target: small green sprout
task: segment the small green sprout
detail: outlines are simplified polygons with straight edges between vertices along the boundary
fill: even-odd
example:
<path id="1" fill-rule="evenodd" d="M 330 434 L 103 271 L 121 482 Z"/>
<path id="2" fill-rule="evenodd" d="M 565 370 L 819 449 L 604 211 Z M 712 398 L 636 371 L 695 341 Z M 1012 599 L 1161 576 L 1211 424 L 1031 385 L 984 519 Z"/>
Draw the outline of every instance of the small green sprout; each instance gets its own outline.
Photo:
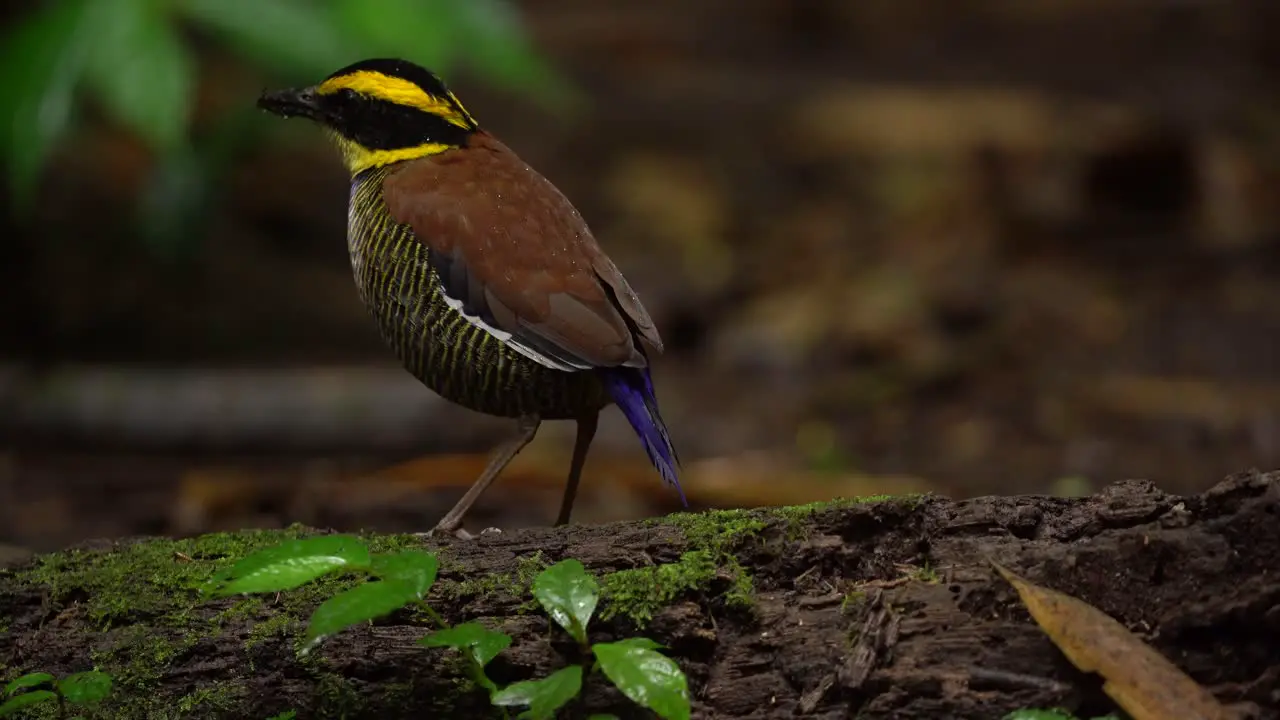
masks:
<path id="1" fill-rule="evenodd" d="M 7 684 L 0 698 L 0 718 L 16 716 L 19 711 L 38 705 L 54 702 L 58 705 L 57 718 L 68 717 L 69 706 L 92 706 L 108 696 L 112 687 L 111 675 L 97 671 L 86 671 L 69 675 L 59 679 L 47 672 L 36 672 L 21 676 Z"/>
<path id="2" fill-rule="evenodd" d="M 532 579 L 532 594 L 548 615 L 576 641 L 584 657 L 595 659 L 591 665 L 568 665 L 546 677 L 499 687 L 484 671 L 490 662 L 513 643 L 512 636 L 471 622 L 451 626 L 428 605 L 425 598 L 436 580 L 439 564 L 437 555 L 413 549 L 390 554 L 372 554 L 363 542 L 350 535 L 330 535 L 290 541 L 252 553 L 209 582 L 204 591 L 213 596 L 284 592 L 333 574 L 354 572 L 366 574 L 366 581 L 327 598 L 311 616 L 301 653 L 308 653 L 327 638 L 350 627 L 380 618 L 414 604 L 421 606 L 440 628 L 418 641 L 427 648 L 452 648 L 462 654 L 474 682 L 489 693 L 491 703 L 506 712 L 509 707 L 525 708 L 518 717 L 531 720 L 551 720 L 557 711 L 579 696 L 586 676 L 597 669 L 627 697 L 667 720 L 689 720 L 691 709 L 686 677 L 675 662 L 657 651 L 661 646 L 648 638 L 632 638 L 610 643 L 589 643 L 587 628 L 600 600 L 600 585 L 578 560 L 568 559 L 545 568 Z M 598 720 L 614 716 L 592 715 Z M 45 679 L 29 680 L 37 685 Z"/>

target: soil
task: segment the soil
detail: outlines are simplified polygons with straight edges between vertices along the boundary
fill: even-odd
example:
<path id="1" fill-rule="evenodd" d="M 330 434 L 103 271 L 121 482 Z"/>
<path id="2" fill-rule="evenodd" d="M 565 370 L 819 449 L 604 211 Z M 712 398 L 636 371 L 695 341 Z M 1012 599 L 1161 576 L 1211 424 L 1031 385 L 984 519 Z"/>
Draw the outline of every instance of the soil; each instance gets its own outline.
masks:
<path id="1" fill-rule="evenodd" d="M 369 536 L 374 549 L 438 544 L 443 566 L 429 603 L 449 621 L 481 620 L 514 636 L 514 643 L 489 666 L 497 683 L 544 676 L 575 658 L 576 647 L 531 604 L 527 583 L 542 565 L 572 556 L 601 578 L 607 594 L 590 632 L 594 642 L 643 633 L 665 645 L 688 675 L 697 718 L 997 718 L 1018 708 L 1063 706 L 1087 718 L 1113 710 L 1096 677 L 1077 671 L 1034 624 L 1014 593 L 987 565 L 988 557 L 1043 585 L 1074 595 L 1114 616 L 1247 718 L 1280 717 L 1280 472 L 1236 474 L 1199 496 L 1173 496 L 1144 481 L 1120 482 L 1089 498 L 985 497 L 956 502 L 924 495 L 766 510 L 676 515 L 645 522 L 512 531 L 467 542 L 404 536 Z M 294 652 L 307 614 L 339 581 L 272 596 L 207 601 L 190 588 L 254 547 L 317 531 L 299 527 L 284 531 L 250 531 L 180 540 L 148 539 L 98 543 L 21 562 L 0 574 L 0 680 L 34 669 L 65 673 L 97 666 L 117 678 L 109 717 L 265 718 L 292 708 L 300 718 L 488 717 L 487 700 L 465 677 L 453 652 L 416 646 L 430 620 L 409 610 L 332 637 L 308 658 Z M 624 718 L 646 716 L 596 676 L 589 680 L 582 700 L 561 717 L 611 711 Z"/>

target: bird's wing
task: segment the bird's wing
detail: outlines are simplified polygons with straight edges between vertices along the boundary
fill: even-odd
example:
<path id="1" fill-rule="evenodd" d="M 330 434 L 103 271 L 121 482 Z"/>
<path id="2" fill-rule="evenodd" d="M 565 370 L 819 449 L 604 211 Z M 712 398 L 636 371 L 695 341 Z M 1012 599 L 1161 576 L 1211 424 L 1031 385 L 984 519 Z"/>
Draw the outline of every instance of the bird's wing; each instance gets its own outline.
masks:
<path id="1" fill-rule="evenodd" d="M 648 361 L 637 339 L 659 353 L 663 347 L 654 324 L 625 279 L 592 237 L 585 222 L 566 198 L 550 183 L 499 142 L 486 135 L 477 135 L 469 148 L 409 162 L 386 178 L 382 190 L 392 219 L 411 228 L 416 238 L 428 248 L 428 262 L 435 268 L 449 303 L 519 352 L 547 366 L 563 370 L 618 366 L 645 367 Z"/>

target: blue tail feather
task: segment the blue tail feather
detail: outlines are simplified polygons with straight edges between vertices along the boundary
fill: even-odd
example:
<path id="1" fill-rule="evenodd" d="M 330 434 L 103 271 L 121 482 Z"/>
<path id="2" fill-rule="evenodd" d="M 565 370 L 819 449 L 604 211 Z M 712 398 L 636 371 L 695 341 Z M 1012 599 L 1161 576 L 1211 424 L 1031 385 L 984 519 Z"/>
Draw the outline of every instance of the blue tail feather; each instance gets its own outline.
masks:
<path id="1" fill-rule="evenodd" d="M 639 437 L 651 461 L 666 482 L 675 487 L 684 505 L 688 506 L 687 500 L 678 479 L 679 459 L 659 411 L 650 372 L 647 368 L 613 367 L 600 370 L 606 388 Z"/>

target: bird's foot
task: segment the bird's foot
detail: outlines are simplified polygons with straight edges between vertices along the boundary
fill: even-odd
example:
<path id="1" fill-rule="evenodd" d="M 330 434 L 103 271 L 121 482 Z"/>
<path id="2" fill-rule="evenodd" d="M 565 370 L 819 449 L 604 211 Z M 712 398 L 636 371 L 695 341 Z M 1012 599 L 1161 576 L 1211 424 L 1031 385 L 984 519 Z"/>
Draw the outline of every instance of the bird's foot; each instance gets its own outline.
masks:
<path id="1" fill-rule="evenodd" d="M 494 527 L 490 527 L 483 530 L 477 535 L 471 533 L 463 528 L 459 527 L 451 529 L 438 526 L 427 532 L 423 533 L 416 533 L 417 536 L 425 538 L 436 538 L 451 534 L 458 539 L 466 541 L 473 540 L 478 537 L 495 535 L 503 533 L 501 529 Z"/>

